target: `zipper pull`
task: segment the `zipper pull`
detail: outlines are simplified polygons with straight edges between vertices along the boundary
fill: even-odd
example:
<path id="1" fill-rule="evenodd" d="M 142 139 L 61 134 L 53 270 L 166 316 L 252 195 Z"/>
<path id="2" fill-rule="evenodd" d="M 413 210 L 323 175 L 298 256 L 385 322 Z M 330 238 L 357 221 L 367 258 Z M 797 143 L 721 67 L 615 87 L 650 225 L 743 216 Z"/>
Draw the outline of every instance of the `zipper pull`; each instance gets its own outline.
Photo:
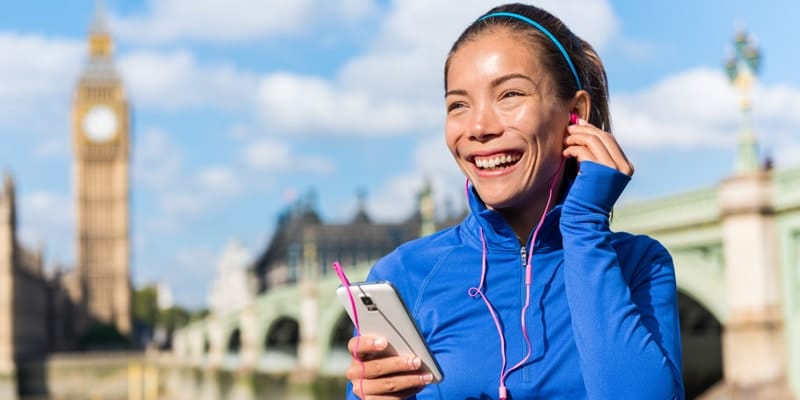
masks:
<path id="1" fill-rule="evenodd" d="M 526 268 L 527 264 L 527 250 L 525 246 L 521 246 L 520 251 L 521 258 L 522 262 L 522 267 L 525 268 Z"/>

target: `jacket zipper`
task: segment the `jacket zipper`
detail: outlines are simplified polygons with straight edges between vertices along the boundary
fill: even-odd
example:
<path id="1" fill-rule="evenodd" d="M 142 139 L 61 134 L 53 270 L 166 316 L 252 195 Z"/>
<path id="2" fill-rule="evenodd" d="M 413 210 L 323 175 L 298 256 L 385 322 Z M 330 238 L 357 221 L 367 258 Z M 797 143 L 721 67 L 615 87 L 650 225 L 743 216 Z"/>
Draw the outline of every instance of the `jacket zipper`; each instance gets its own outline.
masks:
<path id="1" fill-rule="evenodd" d="M 520 249 L 521 260 L 522 262 L 522 266 L 524 269 L 527 265 L 527 251 L 526 246 L 522 245 Z"/>

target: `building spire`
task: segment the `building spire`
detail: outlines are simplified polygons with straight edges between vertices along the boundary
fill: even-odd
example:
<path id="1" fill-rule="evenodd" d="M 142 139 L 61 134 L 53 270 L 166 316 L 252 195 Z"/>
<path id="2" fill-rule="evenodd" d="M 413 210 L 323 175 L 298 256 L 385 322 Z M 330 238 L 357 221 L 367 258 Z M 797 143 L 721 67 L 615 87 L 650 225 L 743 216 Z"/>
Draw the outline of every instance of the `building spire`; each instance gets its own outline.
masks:
<path id="1" fill-rule="evenodd" d="M 371 219 L 367 211 L 367 193 L 365 189 L 362 188 L 357 191 L 357 207 L 356 214 L 353 220 L 353 224 L 367 224 L 371 223 Z"/>
<path id="2" fill-rule="evenodd" d="M 14 186 L 15 188 L 14 179 L 9 171 L 4 172 L 3 185 L 3 193 L 13 199 L 15 195 L 15 191 Z"/>
<path id="3" fill-rule="evenodd" d="M 420 236 L 426 236 L 434 233 L 436 229 L 435 220 L 435 214 L 433 194 L 432 184 L 430 178 L 431 177 L 425 177 L 422 189 L 418 193 L 418 200 L 419 212 L 421 219 L 421 223 Z"/>
<path id="4" fill-rule="evenodd" d="M 89 51 L 90 57 L 109 57 L 112 55 L 113 45 L 105 11 L 105 4 L 103 0 L 95 0 L 95 5 L 94 14 L 89 29 Z"/>
<path id="5" fill-rule="evenodd" d="M 94 12 L 92 22 L 90 26 L 90 33 L 108 33 L 108 26 L 105 13 L 105 2 L 102 0 L 95 0 Z"/>
<path id="6" fill-rule="evenodd" d="M 14 179 L 10 173 L 7 170 L 4 174 L 2 193 L 0 193 L 0 200 L 4 199 L 6 207 L 8 207 L 8 221 L 11 226 L 12 235 L 16 235 L 16 199 Z"/>

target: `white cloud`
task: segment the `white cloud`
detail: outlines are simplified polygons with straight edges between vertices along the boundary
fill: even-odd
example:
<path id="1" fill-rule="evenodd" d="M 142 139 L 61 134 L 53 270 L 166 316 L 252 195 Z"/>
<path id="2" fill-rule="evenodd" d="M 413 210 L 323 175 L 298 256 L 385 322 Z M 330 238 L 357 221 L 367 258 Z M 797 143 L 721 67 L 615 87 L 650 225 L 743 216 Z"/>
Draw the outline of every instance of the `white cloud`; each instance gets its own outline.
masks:
<path id="1" fill-rule="evenodd" d="M 270 1 L 256 0 L 209 0 L 200 2 L 189 0 L 150 0 L 145 14 L 133 16 L 112 16 L 111 21 L 112 31 L 124 40 L 140 43 L 165 43 L 183 40 L 191 40 L 221 43 L 228 43 L 280 36 L 295 36 L 309 33 L 321 22 L 349 23 L 374 15 L 377 7 L 373 0 L 346 0 L 333 2 L 309 0 L 274 0 Z"/>
<path id="2" fill-rule="evenodd" d="M 297 171 L 324 174 L 329 174 L 335 172 L 335 165 L 330 161 L 322 157 L 302 156 L 295 154 L 288 143 L 270 138 L 261 138 L 245 146 L 241 153 L 241 158 L 246 166 L 258 170 L 283 171 Z"/>
<path id="3" fill-rule="evenodd" d="M 155 43 L 187 39 L 220 42 L 232 42 L 279 34 L 296 34 L 304 29 L 306 21 L 311 15 L 314 9 L 314 2 L 310 0 L 273 0 L 268 2 L 259 0 L 194 1 L 190 0 L 150 0 L 147 15 L 131 17 L 113 17 L 110 22 L 115 34 L 119 35 L 122 39 L 136 42 Z"/>
<path id="4" fill-rule="evenodd" d="M 759 85 L 754 88 L 753 99 L 753 113 L 756 118 L 768 120 L 778 120 L 786 123 L 790 126 L 795 126 L 800 125 L 800 88 L 795 87 L 784 84 L 780 84 L 773 86 L 767 86 Z"/>
<path id="5" fill-rule="evenodd" d="M 202 169 L 196 175 L 196 181 L 199 187 L 204 191 L 215 195 L 224 197 L 239 194 L 242 190 L 242 185 L 233 169 L 227 166 L 210 166 Z"/>
<path id="6" fill-rule="evenodd" d="M 763 149 L 772 157 L 778 167 L 793 166 L 800 165 L 800 136 L 797 128 L 800 124 L 800 88 L 795 87 L 784 84 L 779 84 L 772 86 L 757 86 L 754 91 L 753 98 L 753 129 L 759 139 Z"/>
<path id="7" fill-rule="evenodd" d="M 612 120 L 615 133 L 623 145 L 645 148 L 666 147 L 686 148 L 699 146 L 714 147 L 728 147 L 736 143 L 730 138 L 739 123 L 737 109 L 736 95 L 722 72 L 709 68 L 701 67 L 668 77 L 653 85 L 632 93 L 611 94 Z"/>
<path id="8" fill-rule="evenodd" d="M 77 79 L 85 52 L 85 45 L 77 41 L 49 38 L 38 35 L 26 35 L 0 32 L 0 54 L 5 55 L 0 63 L 0 132 L 15 132 L 24 126 L 26 132 L 34 131 L 39 134 L 56 135 L 65 135 L 65 129 L 68 125 L 69 97 Z M 53 121 L 61 121 L 57 125 L 60 129 L 53 130 Z"/>
<path id="9" fill-rule="evenodd" d="M 674 149 L 703 147 L 710 148 L 731 148 L 735 146 L 743 123 L 738 94 L 721 71 L 707 67 L 698 67 L 665 78 L 651 86 L 631 93 L 615 93 L 611 95 L 612 117 L 615 133 L 623 146 Z M 785 85 L 769 86 L 758 85 L 753 92 L 753 128 L 762 144 L 780 149 L 777 153 L 778 160 L 785 163 L 793 160 L 793 152 L 784 150 L 800 144 L 794 126 L 800 125 L 800 89 Z"/>
<path id="10" fill-rule="evenodd" d="M 376 13 L 377 6 L 373 0 L 341 0 L 336 2 L 324 2 L 320 5 L 331 7 L 332 5 L 335 15 L 339 15 L 346 21 L 353 21 L 372 16 Z M 327 14 L 323 14 L 324 17 Z"/>
<path id="11" fill-rule="evenodd" d="M 258 80 L 254 74 L 240 70 L 229 64 L 207 66 L 199 65 L 190 51 L 180 50 L 175 52 L 160 53 L 147 51 L 134 52 L 121 57 L 120 66 L 125 81 L 133 95 L 133 100 L 138 107 L 153 107 L 173 110 L 190 107 L 210 106 L 225 110 L 231 110 L 248 107 L 253 101 L 253 90 Z"/>
<path id="12" fill-rule="evenodd" d="M 536 2 L 537 6 L 549 11 L 564 21 L 574 33 L 590 43 L 596 49 L 600 50 L 611 44 L 612 40 L 618 40 L 620 21 L 613 9 L 609 0 L 590 0 L 576 1 L 544 0 Z"/>
<path id="13" fill-rule="evenodd" d="M 431 112 L 432 106 L 425 104 L 415 104 L 374 94 L 350 90 L 345 87 L 339 87 L 321 78 L 305 77 L 287 73 L 277 73 L 265 77 L 259 87 L 259 104 L 263 120 L 267 125 L 276 130 L 303 133 L 349 135 L 376 135 L 401 133 L 431 124 L 439 114 Z"/>

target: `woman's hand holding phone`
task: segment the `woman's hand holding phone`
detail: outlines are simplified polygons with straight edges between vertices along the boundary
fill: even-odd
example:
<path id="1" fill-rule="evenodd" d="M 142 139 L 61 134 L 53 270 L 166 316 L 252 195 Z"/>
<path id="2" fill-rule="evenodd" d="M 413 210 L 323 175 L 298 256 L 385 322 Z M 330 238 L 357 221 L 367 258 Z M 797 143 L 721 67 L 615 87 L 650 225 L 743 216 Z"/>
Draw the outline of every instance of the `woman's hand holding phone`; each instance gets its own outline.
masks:
<path id="1" fill-rule="evenodd" d="M 348 349 L 354 356 L 345 376 L 352 384 L 354 394 L 363 400 L 368 395 L 368 400 L 389 399 L 405 399 L 421 391 L 427 384 L 432 382 L 434 376 L 429 372 L 420 370 L 422 364 L 420 359 L 412 355 L 395 355 L 388 351 L 388 343 L 386 338 L 378 336 L 362 336 L 351 338 L 348 343 Z"/>

